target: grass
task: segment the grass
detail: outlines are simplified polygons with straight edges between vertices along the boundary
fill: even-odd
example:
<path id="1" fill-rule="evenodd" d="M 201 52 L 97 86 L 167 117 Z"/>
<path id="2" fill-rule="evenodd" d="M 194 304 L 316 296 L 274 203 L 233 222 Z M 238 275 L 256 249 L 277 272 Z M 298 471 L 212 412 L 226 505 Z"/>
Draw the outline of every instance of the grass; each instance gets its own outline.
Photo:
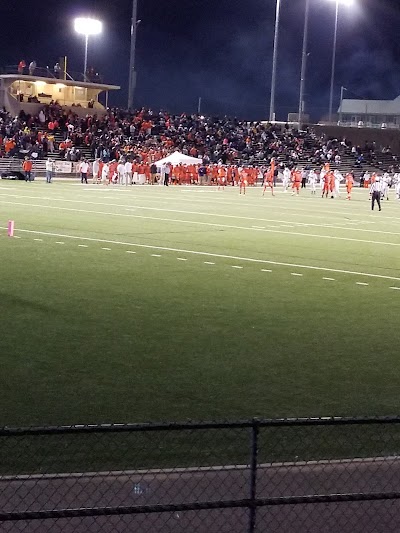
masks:
<path id="1" fill-rule="evenodd" d="M 400 286 L 400 206 L 393 201 L 385 203 L 382 213 L 370 213 L 367 191 L 355 191 L 353 201 L 311 198 L 307 192 L 297 199 L 283 194 L 262 199 L 260 189 L 252 189 L 241 199 L 235 189 L 148 188 L 110 189 L 66 183 L 0 183 L 0 226 L 5 227 L 8 219 L 15 219 L 18 239 L 7 239 L 5 229 L 0 230 L 1 396 L 0 426 L 221 419 L 299 416 L 386 415 L 399 413 L 400 372 L 398 320 L 400 308 L 400 292 L 390 287 Z M 248 261 L 241 258 L 388 276 L 399 280 Z M 210 256 L 158 248 L 204 252 Z"/>

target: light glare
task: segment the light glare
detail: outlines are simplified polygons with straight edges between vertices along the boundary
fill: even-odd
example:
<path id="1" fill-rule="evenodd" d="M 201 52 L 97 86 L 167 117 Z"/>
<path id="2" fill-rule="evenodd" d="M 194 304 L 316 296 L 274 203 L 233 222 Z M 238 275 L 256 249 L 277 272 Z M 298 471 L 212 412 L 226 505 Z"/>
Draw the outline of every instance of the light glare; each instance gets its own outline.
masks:
<path id="1" fill-rule="evenodd" d="M 331 0 L 341 5 L 350 6 L 354 5 L 354 0 Z"/>
<path id="2" fill-rule="evenodd" d="M 96 35 L 102 33 L 102 22 L 98 20 L 89 18 L 76 18 L 75 21 L 75 32 L 85 35 Z"/>

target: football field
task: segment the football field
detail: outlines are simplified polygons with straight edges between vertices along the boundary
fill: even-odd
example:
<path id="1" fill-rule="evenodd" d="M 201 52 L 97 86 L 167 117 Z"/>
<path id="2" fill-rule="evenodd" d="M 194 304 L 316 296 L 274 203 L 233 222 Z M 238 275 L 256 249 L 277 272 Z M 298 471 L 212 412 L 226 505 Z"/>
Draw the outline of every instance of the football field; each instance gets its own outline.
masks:
<path id="1" fill-rule="evenodd" d="M 399 414 L 400 366 L 400 205 L 392 195 L 381 211 L 371 212 L 367 190 L 355 189 L 352 200 L 314 197 L 306 189 L 298 198 L 281 192 L 263 197 L 261 188 L 248 189 L 245 196 L 239 196 L 237 187 L 220 191 L 212 187 L 109 187 L 63 182 L 4 182 L 0 180 L 0 223 L 1 397 L 0 426 L 46 425 L 50 424 L 241 419 L 255 417 L 382 415 Z M 17 238 L 7 238 L 7 220 L 15 220 Z"/>

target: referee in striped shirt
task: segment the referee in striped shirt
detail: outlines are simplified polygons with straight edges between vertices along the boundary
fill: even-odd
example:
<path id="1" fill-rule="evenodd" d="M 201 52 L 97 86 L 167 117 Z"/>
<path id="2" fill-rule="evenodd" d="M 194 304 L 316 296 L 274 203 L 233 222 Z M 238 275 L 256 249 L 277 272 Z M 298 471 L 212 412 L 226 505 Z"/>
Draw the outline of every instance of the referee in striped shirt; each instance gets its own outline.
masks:
<path id="1" fill-rule="evenodd" d="M 379 208 L 379 211 L 381 211 L 381 201 L 382 183 L 380 177 L 377 177 L 376 180 L 371 186 L 370 192 L 372 196 L 372 210 L 374 210 L 375 202 L 376 202 Z"/>

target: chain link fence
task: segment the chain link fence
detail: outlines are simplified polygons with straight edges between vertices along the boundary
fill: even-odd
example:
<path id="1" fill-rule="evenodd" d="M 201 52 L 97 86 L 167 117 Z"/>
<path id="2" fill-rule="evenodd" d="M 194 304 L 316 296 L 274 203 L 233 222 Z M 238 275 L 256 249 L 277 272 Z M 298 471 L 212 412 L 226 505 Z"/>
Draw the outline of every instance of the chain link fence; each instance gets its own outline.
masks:
<path id="1" fill-rule="evenodd" d="M 400 418 L 378 418 L 356 419 L 331 418 L 325 419 L 261 420 L 231 423 L 191 423 L 183 424 L 80 426 L 54 428 L 0 429 L 0 531 L 33 533 L 106 532 L 196 532 L 214 533 L 308 532 L 345 533 L 394 532 L 400 530 Z"/>

